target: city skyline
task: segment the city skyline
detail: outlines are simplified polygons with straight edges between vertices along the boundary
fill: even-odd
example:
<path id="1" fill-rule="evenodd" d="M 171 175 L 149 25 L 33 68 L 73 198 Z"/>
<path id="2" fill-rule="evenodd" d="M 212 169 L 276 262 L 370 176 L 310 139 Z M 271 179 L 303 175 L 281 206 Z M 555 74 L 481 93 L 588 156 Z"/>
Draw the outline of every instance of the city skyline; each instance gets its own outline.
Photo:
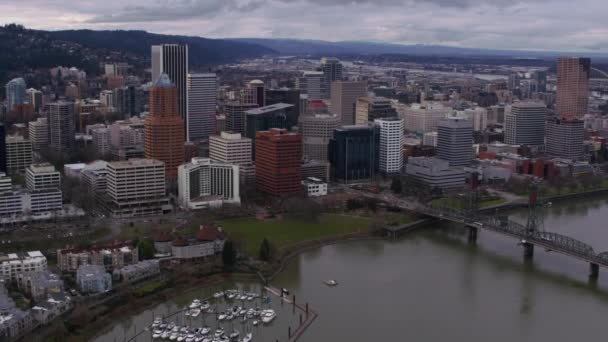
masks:
<path id="1" fill-rule="evenodd" d="M 103 3 L 75 3 L 59 0 L 52 1 L 32 0 L 21 2 L 9 0 L 0 5 L 0 12 L 5 13 L 3 24 L 14 22 L 38 29 L 142 29 L 157 33 L 194 35 L 212 38 L 233 38 L 240 37 L 322 39 L 333 41 L 370 41 L 403 44 L 422 44 L 495 49 L 595 52 L 608 52 L 608 32 L 601 11 L 602 3 L 598 0 L 581 0 L 574 9 L 566 0 L 524 2 L 520 1 L 489 0 L 479 3 L 468 0 L 449 1 L 441 0 L 422 1 L 418 0 L 385 0 L 380 3 L 366 0 L 321 2 L 317 0 L 296 1 L 278 0 L 184 1 L 143 2 L 136 0 L 110 0 Z"/>

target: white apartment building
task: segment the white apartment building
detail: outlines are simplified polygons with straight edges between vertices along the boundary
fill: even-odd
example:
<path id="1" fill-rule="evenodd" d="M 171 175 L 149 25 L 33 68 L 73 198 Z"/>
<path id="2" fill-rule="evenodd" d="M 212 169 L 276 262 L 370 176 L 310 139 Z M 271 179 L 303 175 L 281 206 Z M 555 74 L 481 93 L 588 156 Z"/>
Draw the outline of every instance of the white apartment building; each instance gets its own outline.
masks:
<path id="1" fill-rule="evenodd" d="M 6 148 L 6 158 L 7 174 L 23 173 L 27 167 L 32 164 L 32 144 L 30 140 L 28 140 L 21 136 L 9 136 L 5 138 Z"/>
<path id="2" fill-rule="evenodd" d="M 205 158 L 193 158 L 191 163 L 181 165 L 178 169 L 178 191 L 180 205 L 184 208 L 194 210 L 220 206 L 226 203 L 240 204 L 240 199 L 239 186 L 240 182 L 239 171 L 239 166 L 234 164 L 229 164 Z"/>
<path id="3" fill-rule="evenodd" d="M 165 172 L 164 163 L 158 160 L 146 159 L 129 159 L 131 160 L 113 162 L 107 163 L 107 170 L 106 181 L 107 185 L 106 196 L 106 206 L 113 216 L 118 217 L 127 217 L 151 215 L 156 215 L 171 212 L 172 208 L 166 195 Z"/>
<path id="4" fill-rule="evenodd" d="M 399 174 L 403 166 L 403 142 L 404 137 L 403 132 L 403 119 L 393 118 L 385 118 L 383 119 L 377 119 L 374 121 L 375 125 L 379 127 L 380 131 L 379 158 L 379 171 L 387 175 L 395 174 Z"/>
<path id="5" fill-rule="evenodd" d="M 29 138 L 32 144 L 32 148 L 35 150 L 40 150 L 40 149 L 48 147 L 49 139 L 49 133 L 48 118 L 39 118 L 35 121 L 32 121 L 28 123 Z"/>
<path id="6" fill-rule="evenodd" d="M 47 271 L 47 258 L 39 251 L 31 251 L 24 253 L 12 253 L 0 255 L 0 278 L 6 279 L 11 281 L 15 281 L 18 275 L 23 273 Z"/>
<path id="7" fill-rule="evenodd" d="M 428 101 L 423 104 L 415 103 L 409 106 L 407 105 L 398 105 L 397 110 L 401 118 L 404 118 L 404 125 L 406 130 L 411 131 L 424 133 L 428 132 L 437 131 L 437 125 L 440 119 L 444 118 L 449 114 L 453 112 L 452 108 L 444 106 L 442 103 Z"/>
<path id="8" fill-rule="evenodd" d="M 41 163 L 39 164 L 33 164 L 28 167 L 26 171 L 26 184 L 27 188 L 31 191 L 53 189 L 61 189 L 61 177 L 60 173 L 56 170 L 54 166 L 49 163 Z"/>

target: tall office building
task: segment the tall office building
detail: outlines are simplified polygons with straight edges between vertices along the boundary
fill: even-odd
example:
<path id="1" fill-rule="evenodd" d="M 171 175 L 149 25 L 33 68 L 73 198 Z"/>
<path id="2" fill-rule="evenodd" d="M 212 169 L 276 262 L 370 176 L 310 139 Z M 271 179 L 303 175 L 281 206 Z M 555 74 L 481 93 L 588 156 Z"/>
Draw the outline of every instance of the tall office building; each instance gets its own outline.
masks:
<path id="1" fill-rule="evenodd" d="M 363 97 L 367 95 L 367 86 L 366 82 L 344 81 L 336 81 L 331 83 L 331 100 L 332 112 L 340 117 L 342 125 L 353 125 L 355 122 L 355 110 L 356 102 L 359 97 Z"/>
<path id="2" fill-rule="evenodd" d="M 302 142 L 300 134 L 289 132 L 284 129 L 272 129 L 268 131 L 257 132 L 255 145 L 256 155 L 256 190 L 275 196 L 287 196 L 297 194 L 301 192 L 301 173 L 302 151 Z"/>
<path id="3" fill-rule="evenodd" d="M 546 146 L 545 150 L 548 155 L 552 157 L 563 158 L 573 160 L 581 160 L 583 156 L 584 126 L 584 122 L 585 121 L 573 118 L 550 118 L 546 124 Z"/>
<path id="4" fill-rule="evenodd" d="M 237 101 L 231 101 L 224 104 L 224 109 L 226 120 L 226 130 L 232 132 L 237 132 L 245 135 L 246 131 L 246 111 L 253 109 L 258 107 L 257 103 L 244 103 Z"/>
<path id="5" fill-rule="evenodd" d="M 355 125 L 363 125 L 369 122 L 373 122 L 377 119 L 382 118 L 393 118 L 398 116 L 397 111 L 393 107 L 389 99 L 382 97 L 361 97 L 357 99 L 355 110 Z"/>
<path id="6" fill-rule="evenodd" d="M 175 44 L 153 45 L 151 49 L 152 61 L 152 81 L 155 82 L 163 74 L 167 74 L 177 89 L 177 111 L 183 121 L 184 128 L 183 132 L 185 136 L 181 139 L 186 139 L 185 135 L 188 131 L 188 100 L 188 84 L 187 80 L 188 70 L 188 46 Z"/>
<path id="7" fill-rule="evenodd" d="M 324 114 L 320 114 L 304 115 L 299 118 L 298 128 L 303 140 L 303 155 L 305 160 L 311 160 L 328 161 L 328 151 L 329 143 L 333 135 L 334 130 L 340 125 L 340 119 L 335 115 L 328 113 Z"/>
<path id="8" fill-rule="evenodd" d="M 7 172 L 7 165 L 6 146 L 6 128 L 4 124 L 0 123 L 0 172 L 6 174 Z"/>
<path id="9" fill-rule="evenodd" d="M 246 121 L 246 136 L 252 140 L 255 147 L 255 143 L 256 133 L 259 131 L 266 131 L 272 128 L 282 128 L 291 129 L 287 125 L 287 120 L 288 114 L 294 110 L 293 106 L 288 104 L 280 103 L 277 104 L 251 109 L 245 112 L 247 120 Z M 254 160 L 255 158 L 255 150 L 254 152 Z"/>
<path id="10" fill-rule="evenodd" d="M 12 111 L 16 105 L 21 105 L 27 102 L 26 89 L 27 91 L 26 84 L 23 78 L 16 78 L 9 81 L 6 85 L 6 92 L 7 110 Z"/>
<path id="11" fill-rule="evenodd" d="M 212 207 L 218 207 L 225 203 L 240 204 L 239 181 L 239 166 L 212 160 L 207 158 L 193 158 L 190 163 L 184 164 L 179 167 L 178 174 L 178 192 L 180 205 L 185 208 L 194 210 Z"/>
<path id="12" fill-rule="evenodd" d="M 334 178 L 345 183 L 372 179 L 375 175 L 379 166 L 378 158 L 379 150 L 379 129 L 372 124 L 367 125 L 349 126 L 344 126 L 335 130 L 329 146 L 329 156 Z"/>
<path id="13" fill-rule="evenodd" d="M 293 105 L 294 107 L 293 113 L 294 117 L 288 117 L 288 126 L 293 126 L 297 124 L 299 116 L 304 114 L 301 108 L 300 90 L 296 89 L 284 88 L 278 89 L 272 89 L 266 90 L 266 105 L 271 105 L 280 103 L 284 103 Z"/>
<path id="14" fill-rule="evenodd" d="M 265 83 L 260 80 L 253 80 L 248 83 L 245 95 L 244 103 L 254 103 L 261 107 L 266 106 L 266 92 Z"/>
<path id="15" fill-rule="evenodd" d="M 301 94 L 305 94 L 308 95 L 308 101 L 317 101 L 323 99 L 327 88 L 325 81 L 325 76 L 323 72 L 309 71 L 305 71 L 301 77 L 296 78 L 296 89 L 300 90 Z"/>
<path id="16" fill-rule="evenodd" d="M 325 57 L 321 59 L 321 69 L 324 75 L 325 82 L 327 89 L 328 93 L 325 95 L 328 99 L 331 95 L 331 83 L 335 81 L 341 81 L 343 78 L 343 66 L 337 58 Z"/>
<path id="17" fill-rule="evenodd" d="M 31 88 L 26 91 L 27 93 L 27 102 L 29 102 L 32 106 L 33 110 L 37 113 L 39 113 L 43 108 L 43 93 L 40 91 L 33 88 Z"/>
<path id="18" fill-rule="evenodd" d="M 586 114 L 588 109 L 589 87 L 589 83 L 591 63 L 589 58 L 567 57 L 563 57 L 558 59 L 557 70 L 557 93 L 556 106 L 557 114 L 562 117 L 574 117 L 580 119 Z"/>
<path id="19" fill-rule="evenodd" d="M 537 70 L 532 73 L 532 79 L 535 80 L 537 87 L 537 92 L 543 93 L 547 92 L 547 71 L 545 70 Z"/>
<path id="20" fill-rule="evenodd" d="M 49 135 L 49 142 L 48 147 L 53 151 L 61 153 L 66 153 L 75 147 L 75 127 L 74 118 L 75 120 L 74 106 L 73 102 L 61 101 L 49 104 L 49 110 L 47 118 Z"/>
<path id="21" fill-rule="evenodd" d="M 547 109 L 544 103 L 536 102 L 517 102 L 512 105 L 510 112 L 506 114 L 505 137 L 505 143 L 513 145 L 540 146 L 544 146 L 545 130 L 545 125 Z"/>
<path id="22" fill-rule="evenodd" d="M 380 141 L 379 148 L 379 171 L 386 175 L 392 175 L 399 174 L 403 166 L 403 144 L 404 140 L 403 127 L 403 119 L 395 118 L 383 118 L 374 120 L 375 125 L 379 128 Z"/>
<path id="23" fill-rule="evenodd" d="M 193 141 L 207 138 L 215 132 L 215 121 L 217 101 L 217 92 L 218 86 L 217 75 L 213 73 L 207 73 L 203 74 L 188 74 L 188 90 L 189 94 L 188 103 L 189 108 L 188 111 L 189 120 L 188 129 L 188 141 Z"/>
<path id="24" fill-rule="evenodd" d="M 438 126 L 437 156 L 442 159 L 449 161 L 450 166 L 465 166 L 469 164 L 473 157 L 473 122 L 469 119 L 457 117 L 448 117 L 439 121 Z"/>
<path id="25" fill-rule="evenodd" d="M 144 148 L 145 158 L 158 160 L 164 163 L 166 177 L 170 180 L 177 180 L 177 169 L 184 161 L 185 157 L 183 135 L 184 137 L 184 128 L 183 121 L 179 114 L 177 106 L 178 90 L 172 83 L 168 75 L 162 74 L 156 81 L 150 91 L 150 112 L 145 121 L 144 128 Z"/>

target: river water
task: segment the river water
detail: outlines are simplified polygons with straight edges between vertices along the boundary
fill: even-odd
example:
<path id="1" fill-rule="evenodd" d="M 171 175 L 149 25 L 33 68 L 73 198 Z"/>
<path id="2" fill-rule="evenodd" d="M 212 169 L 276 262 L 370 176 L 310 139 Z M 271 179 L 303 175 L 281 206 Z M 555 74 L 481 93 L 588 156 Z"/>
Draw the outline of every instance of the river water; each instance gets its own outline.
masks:
<path id="1" fill-rule="evenodd" d="M 596 283 L 588 280 L 588 264 L 536 248 L 533 261 L 523 261 L 523 252 L 515 240 L 481 231 L 476 244 L 468 244 L 465 228 L 446 224 L 416 232 L 395 241 L 365 241 L 341 243 L 308 251 L 292 259 L 282 273 L 273 281 L 274 285 L 290 289 L 300 300 L 309 302 L 319 316 L 299 341 L 306 342 L 329 341 L 367 342 L 372 341 L 552 341 L 605 340 L 608 311 L 608 274 L 606 269 L 600 269 L 600 278 Z M 597 251 L 608 250 L 608 228 L 604 221 L 608 216 L 608 200 L 602 197 L 556 203 L 546 211 L 544 226 L 546 230 L 567 234 L 588 243 Z M 296 324 L 290 308 L 282 308 L 275 302 L 280 319 L 254 341 L 285 341 L 286 325 Z M 153 316 L 151 311 L 138 314 L 114 327 L 96 341 L 122 340 L 122 333 L 133 329 L 134 321 L 142 325 Z M 520 210 L 510 213 L 512 219 L 525 222 L 527 211 Z M 174 309 L 183 304 L 172 302 L 158 305 L 157 311 Z M 331 289 L 321 283 L 327 279 L 336 279 L 340 285 Z M 252 286 L 257 289 L 256 285 L 232 284 L 228 286 Z"/>

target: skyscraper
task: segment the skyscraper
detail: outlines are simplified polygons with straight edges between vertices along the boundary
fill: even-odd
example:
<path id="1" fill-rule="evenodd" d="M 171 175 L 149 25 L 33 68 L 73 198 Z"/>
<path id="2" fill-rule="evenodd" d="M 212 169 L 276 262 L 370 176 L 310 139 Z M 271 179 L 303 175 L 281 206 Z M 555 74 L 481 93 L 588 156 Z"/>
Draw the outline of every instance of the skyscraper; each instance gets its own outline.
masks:
<path id="1" fill-rule="evenodd" d="M 331 94 L 331 83 L 335 81 L 341 81 L 343 78 L 343 66 L 337 58 L 325 57 L 321 59 L 321 69 L 324 75 L 325 82 L 327 91 L 326 97 L 329 98 Z"/>
<path id="2" fill-rule="evenodd" d="M 305 71 L 302 76 L 296 79 L 296 88 L 300 90 L 301 94 L 305 94 L 308 95 L 308 101 L 317 101 L 322 99 L 326 91 L 327 86 L 325 82 L 325 76 L 323 72 L 309 71 Z"/>
<path id="3" fill-rule="evenodd" d="M 437 155 L 440 158 L 449 161 L 450 166 L 466 166 L 471 162 L 473 155 L 472 144 L 473 146 L 473 122 L 467 119 L 458 117 L 449 117 L 443 119 L 438 122 L 438 132 Z"/>
<path id="4" fill-rule="evenodd" d="M 591 63 L 589 58 L 567 57 L 563 57 L 558 59 L 557 72 L 557 95 L 556 104 L 557 114 L 562 117 L 570 117 L 581 118 L 586 114 L 588 109 L 589 83 Z"/>
<path id="5" fill-rule="evenodd" d="M 215 132 L 215 120 L 217 100 L 217 90 L 218 84 L 217 79 L 217 75 L 213 73 L 207 73 L 203 74 L 188 74 L 188 93 L 189 91 L 188 110 L 189 121 L 188 128 L 188 141 L 192 141 L 207 138 Z"/>
<path id="6" fill-rule="evenodd" d="M 329 158 L 333 172 L 333 177 L 338 180 L 347 183 L 354 181 L 370 179 L 374 177 L 378 169 L 379 139 L 379 135 L 378 128 L 371 124 L 366 125 L 352 126 L 344 126 L 335 130 L 329 146 Z"/>
<path id="7" fill-rule="evenodd" d="M 266 98 L 265 85 L 263 81 L 259 80 L 253 80 L 249 82 L 247 90 L 249 93 L 248 99 L 245 103 L 254 103 L 258 104 L 258 106 L 262 107 L 266 105 Z"/>
<path id="8" fill-rule="evenodd" d="M 404 135 L 403 124 L 403 119 L 395 118 L 380 118 L 382 119 L 377 119 L 373 122 L 379 127 L 380 140 L 379 149 L 379 171 L 386 175 L 390 175 L 399 174 L 403 166 L 403 139 Z"/>
<path id="9" fill-rule="evenodd" d="M 245 135 L 246 125 L 246 111 L 258 107 L 257 103 L 244 103 L 237 101 L 231 101 L 225 104 L 224 103 L 224 108 L 226 119 L 226 131 L 237 132 Z"/>
<path id="10" fill-rule="evenodd" d="M 298 117 L 303 114 L 301 109 L 300 90 L 296 89 L 282 88 L 280 89 L 272 89 L 266 90 L 266 105 L 271 105 L 279 103 L 284 103 L 293 105 L 294 107 L 293 111 L 288 115 L 294 115 L 287 118 L 288 122 L 288 126 L 292 126 L 296 125 L 298 121 Z"/>
<path id="11" fill-rule="evenodd" d="M 328 113 L 323 114 L 302 115 L 299 119 L 298 128 L 303 139 L 303 154 L 305 159 L 311 160 L 328 161 L 328 151 L 329 143 L 333 135 L 334 130 L 340 125 L 340 119 L 335 115 Z"/>
<path id="12" fill-rule="evenodd" d="M 9 111 L 13 110 L 15 105 L 20 105 L 26 102 L 27 99 L 26 94 L 26 84 L 23 78 L 16 78 L 9 81 L 6 85 L 6 93 L 7 107 Z"/>
<path id="13" fill-rule="evenodd" d="M 48 147 L 55 152 L 65 153 L 71 150 L 75 147 L 75 143 L 74 102 L 61 101 L 49 104 L 49 110 L 47 119 L 49 135 L 49 142 Z"/>
<path id="14" fill-rule="evenodd" d="M 239 133 L 227 132 L 221 132 L 221 135 L 212 135 L 209 139 L 209 155 L 212 160 L 238 165 L 240 169 L 239 171 L 242 183 L 253 183 L 255 174 L 255 170 L 252 163 L 252 140 L 243 136 Z"/>
<path id="15" fill-rule="evenodd" d="M 188 86 L 187 82 L 188 68 L 188 45 L 164 44 L 162 45 L 155 45 L 151 47 L 152 63 L 152 81 L 155 82 L 163 74 L 167 74 L 177 89 L 177 107 L 178 113 L 184 122 L 184 136 L 183 140 L 187 138 L 185 135 L 188 131 Z"/>
<path id="16" fill-rule="evenodd" d="M 359 97 L 363 97 L 367 95 L 367 87 L 366 82 L 342 81 L 336 81 L 331 84 L 332 89 L 331 92 L 331 98 L 332 112 L 340 117 L 342 125 L 353 125 L 355 122 L 355 108 L 356 102 Z"/>
<path id="17" fill-rule="evenodd" d="M 515 145 L 540 146 L 544 145 L 546 113 L 547 111 L 545 104 L 540 102 L 517 102 L 512 105 L 510 113 L 506 114 L 505 137 L 505 143 Z"/>
<path id="18" fill-rule="evenodd" d="M 257 190 L 274 196 L 286 196 L 298 194 L 301 190 L 301 177 L 302 143 L 300 134 L 290 132 L 284 129 L 271 129 L 271 130 L 257 132 L 255 145 L 256 153 L 256 186 Z"/>
<path id="19" fill-rule="evenodd" d="M 162 73 L 150 90 L 150 112 L 145 121 L 144 128 L 144 150 L 145 158 L 158 160 L 164 163 L 166 177 L 170 180 L 177 180 L 177 168 L 183 163 L 185 158 L 183 137 L 184 133 L 183 121 L 179 115 L 177 106 L 178 90 L 171 82 L 168 75 Z"/>
<path id="20" fill-rule="evenodd" d="M 584 121 L 574 118 L 550 118 L 546 124 L 546 152 L 549 156 L 574 160 L 578 160 L 582 159 L 583 155 L 584 127 Z"/>
<path id="21" fill-rule="evenodd" d="M 6 132 L 4 124 L 0 123 L 0 172 L 6 174 L 7 172 L 7 165 L 6 146 Z"/>
<path id="22" fill-rule="evenodd" d="M 281 103 L 263 107 L 251 109 L 245 112 L 246 116 L 246 136 L 252 140 L 255 147 L 256 132 L 261 131 L 266 131 L 273 128 L 284 128 L 291 129 L 287 125 L 287 120 L 288 114 L 286 113 L 293 111 L 294 107 L 288 104 Z M 255 160 L 255 150 L 253 154 Z"/>

